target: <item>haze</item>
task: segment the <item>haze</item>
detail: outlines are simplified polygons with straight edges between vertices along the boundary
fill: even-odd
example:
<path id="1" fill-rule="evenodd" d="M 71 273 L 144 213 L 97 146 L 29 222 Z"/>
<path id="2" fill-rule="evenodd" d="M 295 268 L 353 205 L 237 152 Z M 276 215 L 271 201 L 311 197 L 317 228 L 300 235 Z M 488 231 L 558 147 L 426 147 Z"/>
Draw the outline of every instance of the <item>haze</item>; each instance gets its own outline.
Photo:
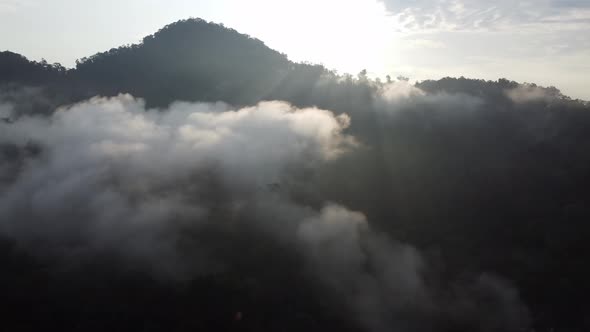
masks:
<path id="1" fill-rule="evenodd" d="M 590 102 L 588 96 L 589 4 L 573 0 L 513 1 L 454 0 L 247 1 L 0 1 L 0 70 L 0 291 L 4 304 L 2 327 L 5 331 L 118 332 L 256 331 L 313 332 L 590 332 L 590 271 L 587 267 L 590 248 Z"/>
<path id="2" fill-rule="evenodd" d="M 210 0 L 194 1 L 182 0 L 114 1 L 59 0 L 51 1 L 27 0 L 0 0 L 0 48 L 20 53 L 34 60 L 45 58 L 49 63 L 57 62 L 73 68 L 76 59 L 121 45 L 139 42 L 143 36 L 151 34 L 166 24 L 188 17 L 198 17 L 223 24 L 262 40 L 271 47 L 287 55 L 291 60 L 321 63 L 329 68 L 354 74 L 366 68 L 371 77 L 406 76 L 413 80 L 435 79 L 447 76 L 492 79 L 507 77 L 518 81 L 558 87 L 566 94 L 575 98 L 590 99 L 590 37 L 590 2 L 582 0 L 499 1 L 421 0 L 350 0 L 346 1 L 328 0 L 272 1 Z"/>

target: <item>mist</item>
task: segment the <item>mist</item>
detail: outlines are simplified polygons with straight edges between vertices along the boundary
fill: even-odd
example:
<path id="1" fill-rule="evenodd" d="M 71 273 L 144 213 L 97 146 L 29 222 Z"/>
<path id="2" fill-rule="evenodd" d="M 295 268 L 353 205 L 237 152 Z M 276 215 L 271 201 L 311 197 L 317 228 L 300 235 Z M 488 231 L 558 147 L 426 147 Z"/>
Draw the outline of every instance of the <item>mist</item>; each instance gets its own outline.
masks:
<path id="1" fill-rule="evenodd" d="M 64 330 L 278 331 L 529 331 L 582 331 L 587 324 L 585 255 L 587 228 L 590 130 L 589 103 L 564 96 L 557 88 L 507 80 L 487 81 L 461 77 L 412 83 L 406 78 L 369 79 L 367 72 L 340 74 L 319 65 L 292 62 L 257 39 L 203 20 L 193 19 L 170 24 L 136 45 L 125 46 L 79 60 L 75 69 L 30 60 L 6 51 L 0 58 L 0 107 L 0 265 L 6 268 L 2 279 L 7 300 L 14 303 L 7 326 L 29 330 L 52 327 Z"/>
<path id="2" fill-rule="evenodd" d="M 230 271 L 240 255 L 236 250 L 253 245 L 250 241 L 267 238 L 301 258 L 301 265 L 288 267 L 305 269 L 314 287 L 320 287 L 357 318 L 352 320 L 372 331 L 384 331 L 394 328 L 410 329 L 422 324 L 417 317 L 447 315 L 439 301 L 460 301 L 438 294 L 438 289 L 426 285 L 427 264 L 418 249 L 372 229 L 364 214 L 316 197 L 310 201 L 298 199 L 307 180 L 324 165 L 365 147 L 345 130 L 351 125 L 349 116 L 315 108 L 296 108 L 285 102 L 269 101 L 236 110 L 227 104 L 174 102 L 167 109 L 146 109 L 145 102 L 128 94 L 109 98 L 99 97 L 57 109 L 49 116 L 25 114 L 1 124 L 0 141 L 16 151 L 15 157 L 7 160 L 5 173 L 11 172 L 0 188 L 1 233 L 24 250 L 41 259 L 54 262 L 56 269 L 78 269 L 87 262 L 106 257 L 115 261 L 109 268 L 140 271 L 160 280 L 180 282 Z M 385 87 L 374 103 L 382 105 L 383 117 L 393 116 L 396 108 L 413 107 L 418 104 L 476 107 L 478 102 L 462 96 L 441 95 L 427 96 L 424 92 L 405 83 L 396 83 Z M 513 329 L 527 323 L 527 314 L 517 295 L 502 299 L 511 288 L 487 276 L 494 288 L 487 289 L 504 310 L 518 318 L 497 317 Z M 235 240 L 240 232 L 250 234 L 249 238 Z M 465 284 L 459 288 L 476 287 Z"/>

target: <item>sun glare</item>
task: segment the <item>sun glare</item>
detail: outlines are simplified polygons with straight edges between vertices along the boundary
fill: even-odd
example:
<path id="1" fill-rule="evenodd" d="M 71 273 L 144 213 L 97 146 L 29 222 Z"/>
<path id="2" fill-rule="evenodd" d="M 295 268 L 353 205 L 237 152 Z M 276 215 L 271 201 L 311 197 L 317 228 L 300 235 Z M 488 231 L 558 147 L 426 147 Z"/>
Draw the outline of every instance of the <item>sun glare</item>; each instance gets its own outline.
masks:
<path id="1" fill-rule="evenodd" d="M 263 40 L 271 47 L 287 54 L 292 61 L 305 61 L 323 64 L 327 67 L 342 72 L 356 73 L 365 68 L 375 75 L 385 75 L 387 60 L 391 61 L 392 54 L 388 51 L 396 45 L 397 39 L 391 18 L 387 15 L 383 4 L 376 1 L 356 0 L 344 1 L 331 0 L 323 1 L 303 0 L 296 3 L 288 3 L 272 1 L 266 1 L 264 5 L 266 12 L 275 14 L 265 15 L 263 20 L 242 21 L 242 30 Z M 242 12 L 254 12 L 258 10 L 241 3 Z"/>

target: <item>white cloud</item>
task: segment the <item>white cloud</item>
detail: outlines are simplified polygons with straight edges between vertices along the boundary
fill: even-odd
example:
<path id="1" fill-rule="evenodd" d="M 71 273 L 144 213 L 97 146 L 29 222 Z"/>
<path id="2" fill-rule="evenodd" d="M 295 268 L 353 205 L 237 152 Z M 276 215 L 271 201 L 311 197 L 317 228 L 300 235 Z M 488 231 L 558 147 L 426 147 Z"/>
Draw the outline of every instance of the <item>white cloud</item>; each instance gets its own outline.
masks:
<path id="1" fill-rule="evenodd" d="M 13 174 L 7 182 L 0 182 L 0 231 L 39 253 L 54 254 L 62 251 L 69 256 L 90 251 L 113 251 L 135 262 L 143 261 L 163 274 L 181 274 L 187 265 L 177 251 L 175 242 L 183 234 L 177 228 L 188 222 L 191 229 L 208 222 L 211 211 L 210 200 L 215 199 L 216 204 L 230 204 L 237 195 L 255 196 L 260 188 L 281 180 L 288 167 L 301 166 L 309 167 L 337 156 L 354 143 L 352 138 L 342 133 L 348 124 L 347 115 L 334 116 L 331 112 L 314 108 L 296 109 L 283 102 L 264 102 L 252 107 L 234 110 L 223 104 L 174 104 L 167 110 L 146 110 L 143 101 L 127 95 L 111 98 L 95 98 L 57 111 L 48 118 L 23 116 L 11 123 L 0 122 L 0 142 L 25 149 L 32 144 L 39 144 L 42 152 L 36 157 L 14 160 Z M 214 198 L 212 192 L 222 194 L 227 196 Z"/>
<path id="2" fill-rule="evenodd" d="M 393 314 L 403 308 L 407 309 L 414 305 L 420 306 L 430 301 L 422 276 L 424 261 L 416 249 L 411 246 L 400 243 L 371 230 L 365 217 L 362 213 L 349 210 L 339 205 L 328 204 L 317 214 L 303 221 L 299 227 L 298 236 L 310 260 L 311 268 L 323 282 L 339 294 L 355 311 L 362 323 L 374 331 L 391 330 Z"/>
<path id="3" fill-rule="evenodd" d="M 458 0 L 420 0 L 416 1 L 400 0 L 381 0 L 392 14 L 396 16 L 402 30 L 474 30 L 501 29 L 514 26 L 539 25 L 551 25 L 558 29 L 584 26 L 588 27 L 590 23 L 590 4 L 586 1 L 562 1 L 552 0 L 530 1 L 517 1 L 501 0 L 492 2 L 481 0 L 466 1 Z"/>
<path id="4" fill-rule="evenodd" d="M 506 95 L 513 101 L 516 103 L 524 103 L 534 101 L 550 101 L 555 100 L 560 97 L 558 95 L 549 93 L 547 90 L 542 88 L 535 85 L 524 84 L 513 89 L 506 91 Z"/>
<path id="5" fill-rule="evenodd" d="M 37 1 L 33 0 L 0 0 L 0 14 L 6 13 L 7 14 L 13 13 L 20 10 L 29 8 L 34 6 L 37 5 Z"/>

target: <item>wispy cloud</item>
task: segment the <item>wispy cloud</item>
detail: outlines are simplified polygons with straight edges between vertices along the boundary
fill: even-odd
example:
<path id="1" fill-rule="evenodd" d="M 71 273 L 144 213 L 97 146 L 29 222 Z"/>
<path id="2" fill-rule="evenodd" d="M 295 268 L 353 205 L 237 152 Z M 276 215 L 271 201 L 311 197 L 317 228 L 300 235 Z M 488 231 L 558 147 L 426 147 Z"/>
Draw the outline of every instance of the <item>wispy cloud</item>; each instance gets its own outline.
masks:
<path id="1" fill-rule="evenodd" d="M 502 77 L 548 85 L 559 85 L 567 94 L 587 100 L 588 69 L 586 65 L 590 47 L 590 41 L 587 37 L 590 33 L 590 0 L 537 0 L 533 1 L 515 0 L 500 0 L 491 2 L 482 0 L 377 0 L 382 4 L 392 22 L 392 29 L 402 36 L 397 50 L 400 60 L 393 68 L 399 72 L 402 65 L 414 68 L 403 71 L 403 74 L 415 79 L 461 75 L 489 79 Z"/>
<path id="2" fill-rule="evenodd" d="M 0 0 L 0 14 L 8 13 L 12 13 L 22 9 L 27 8 L 33 6 L 37 4 L 37 1 L 33 0 Z"/>
<path id="3" fill-rule="evenodd" d="M 502 0 L 492 2 L 481 0 L 466 1 L 460 0 L 419 0 L 415 1 L 401 0 L 379 0 L 384 3 L 387 9 L 397 20 L 402 30 L 465 30 L 469 29 L 492 30 L 503 29 L 518 26 L 555 25 L 559 28 L 578 28 L 582 26 L 590 26 L 590 2 L 573 0 L 514 1 Z"/>

